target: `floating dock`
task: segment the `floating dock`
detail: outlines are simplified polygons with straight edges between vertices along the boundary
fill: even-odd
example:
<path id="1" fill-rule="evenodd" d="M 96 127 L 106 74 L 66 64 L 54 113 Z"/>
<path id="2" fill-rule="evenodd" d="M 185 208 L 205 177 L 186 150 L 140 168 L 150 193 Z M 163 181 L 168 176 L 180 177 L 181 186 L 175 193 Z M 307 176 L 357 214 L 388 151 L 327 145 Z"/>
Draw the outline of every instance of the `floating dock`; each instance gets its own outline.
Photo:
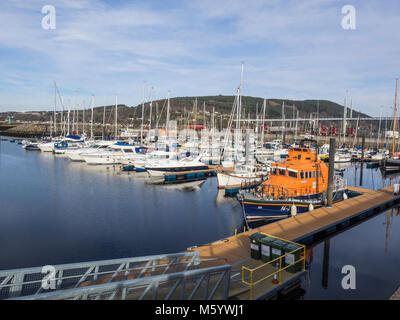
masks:
<path id="1" fill-rule="evenodd" d="M 374 191 L 368 189 L 348 187 L 350 191 L 361 195 L 334 204 L 331 208 L 321 208 L 235 235 L 203 246 L 190 248 L 185 252 L 173 254 L 86 262 L 55 266 L 55 290 L 46 290 L 41 287 L 43 275 L 40 267 L 0 271 L 0 299 L 150 299 L 205 299 L 226 300 L 271 299 L 301 291 L 301 280 L 306 274 L 306 263 L 308 256 L 306 245 L 316 243 L 336 233 L 341 232 L 374 216 L 400 202 L 400 195 L 393 195 L 393 186 Z M 272 238 L 297 245 L 297 249 L 290 252 L 285 251 L 269 262 L 251 258 L 250 235 L 261 233 Z M 287 256 L 299 250 L 296 257 L 288 263 Z M 398 299 L 400 293 L 397 291 L 390 299 Z M 297 264 L 298 268 L 289 270 Z"/>
<path id="2" fill-rule="evenodd" d="M 378 190 L 372 190 L 360 188 L 348 187 L 351 192 L 355 192 L 362 195 L 336 203 L 331 207 L 324 207 L 257 228 L 219 241 L 192 249 L 199 252 L 202 259 L 223 258 L 232 266 L 232 273 L 237 272 L 237 277 L 242 277 L 243 267 L 252 268 L 262 265 L 262 261 L 250 259 L 250 243 L 249 236 L 255 233 L 262 233 L 304 244 L 316 243 L 336 232 L 340 232 L 363 221 L 400 202 L 400 195 L 393 195 L 393 187 L 389 187 Z M 283 273 L 284 281 L 277 285 L 270 281 L 251 294 L 256 299 L 265 299 L 276 291 L 281 290 L 299 279 L 305 271 L 294 274 Z M 241 281 L 237 280 L 236 287 L 232 280 L 229 297 L 233 299 L 249 299 L 250 295 L 249 289 L 242 285 L 241 292 L 237 287 Z"/>

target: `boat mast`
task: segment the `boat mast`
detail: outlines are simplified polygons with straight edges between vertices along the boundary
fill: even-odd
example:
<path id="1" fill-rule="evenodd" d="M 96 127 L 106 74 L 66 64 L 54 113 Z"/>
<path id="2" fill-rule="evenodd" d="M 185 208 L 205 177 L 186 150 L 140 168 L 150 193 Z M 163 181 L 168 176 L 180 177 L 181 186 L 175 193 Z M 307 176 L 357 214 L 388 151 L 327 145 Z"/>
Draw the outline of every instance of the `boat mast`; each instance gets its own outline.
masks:
<path id="1" fill-rule="evenodd" d="M 294 142 L 296 142 L 297 138 L 298 123 L 300 122 L 298 122 L 299 118 L 299 111 L 296 106 L 296 126 L 294 136 Z"/>
<path id="2" fill-rule="evenodd" d="M 149 131 L 151 130 L 152 118 L 152 111 L 153 95 L 154 87 L 151 87 L 150 100 L 150 109 L 149 124 Z"/>
<path id="3" fill-rule="evenodd" d="M 380 139 L 381 125 L 381 121 L 383 106 L 381 106 L 381 109 L 379 121 L 378 135 L 377 144 L 377 150 L 379 149 Z"/>
<path id="4" fill-rule="evenodd" d="M 241 131 L 240 133 L 241 127 L 241 122 L 242 102 L 242 92 L 243 80 L 244 68 L 244 64 L 242 61 L 241 68 L 241 75 L 240 84 L 238 90 L 237 112 L 237 123 L 236 127 L 235 144 L 235 149 L 236 161 L 238 158 L 238 154 L 239 140 L 241 136 Z"/>
<path id="5" fill-rule="evenodd" d="M 75 101 L 76 95 L 74 95 L 73 100 L 73 101 L 72 105 L 75 106 L 73 110 L 73 116 L 72 131 L 74 135 L 76 130 L 75 124 L 76 120 L 76 108 Z"/>
<path id="6" fill-rule="evenodd" d="M 346 90 L 346 94 L 344 106 L 344 110 L 343 125 L 343 142 L 345 145 L 346 141 L 346 135 L 347 113 L 348 96 L 348 90 Z"/>
<path id="7" fill-rule="evenodd" d="M 52 137 L 53 124 L 52 117 L 50 114 L 50 137 Z"/>
<path id="8" fill-rule="evenodd" d="M 103 116 L 103 125 L 102 136 L 102 140 L 104 140 L 105 136 L 105 122 L 106 106 L 106 97 L 104 97 L 104 101 Z"/>
<path id="9" fill-rule="evenodd" d="M 170 112 L 170 91 L 168 91 L 167 104 L 167 109 L 166 122 L 166 126 L 167 142 L 169 142 L 169 128 Z"/>
<path id="10" fill-rule="evenodd" d="M 356 124 L 356 128 L 353 144 L 353 149 L 355 146 L 356 141 L 358 134 L 358 130 L 360 115 L 359 113 L 358 118 Z"/>
<path id="11" fill-rule="evenodd" d="M 67 135 L 70 135 L 70 119 L 71 103 L 71 99 L 68 99 L 68 105 L 67 120 Z"/>
<path id="12" fill-rule="evenodd" d="M 77 103 L 76 108 L 76 133 L 78 136 L 79 128 L 79 103 Z"/>
<path id="13" fill-rule="evenodd" d="M 261 134 L 261 146 L 265 145 L 264 144 L 264 124 L 265 120 L 266 104 L 266 96 L 264 96 L 263 107 L 262 123 Z"/>
<path id="14" fill-rule="evenodd" d="M 282 105 L 282 143 L 284 139 L 285 123 L 285 103 L 283 100 Z"/>
<path id="15" fill-rule="evenodd" d="M 142 111 L 141 128 L 141 144 L 143 141 L 143 133 L 144 117 L 144 106 L 145 94 L 145 90 L 146 82 L 144 81 L 142 93 Z"/>
<path id="16" fill-rule="evenodd" d="M 83 103 L 82 116 L 82 136 L 86 135 L 85 134 L 85 115 L 86 103 L 84 99 Z"/>
<path id="17" fill-rule="evenodd" d="M 207 128 L 206 127 L 206 112 L 205 105 L 205 101 L 203 101 L 203 129 Z"/>
<path id="18" fill-rule="evenodd" d="M 114 136 L 116 140 L 117 138 L 118 133 L 117 124 L 117 120 L 118 112 L 117 109 L 118 111 L 117 107 L 118 109 L 117 105 L 118 107 L 117 100 L 117 96 L 116 94 L 115 101 L 115 131 Z"/>
<path id="19" fill-rule="evenodd" d="M 94 98 L 92 94 L 91 101 L 91 139 L 93 139 L 93 118 L 94 114 L 93 113 L 93 100 Z"/>
<path id="20" fill-rule="evenodd" d="M 194 105 L 194 110 L 193 114 L 194 118 L 193 121 L 194 125 L 193 130 L 194 128 L 193 137 L 193 145 L 195 148 L 196 137 L 197 133 L 196 135 L 196 126 L 197 110 L 197 97 L 196 97 Z"/>
<path id="21" fill-rule="evenodd" d="M 316 135 L 317 146 L 318 146 L 318 142 L 319 132 L 320 131 L 319 128 L 319 100 L 317 100 L 317 112 L 316 127 L 315 133 Z"/>
<path id="22" fill-rule="evenodd" d="M 242 63 L 241 72 L 241 77 L 239 91 L 239 108 L 238 113 L 239 117 L 238 119 L 238 123 L 239 131 L 241 127 L 240 124 L 242 108 L 242 99 L 243 81 L 244 67 L 244 63 Z"/>
<path id="23" fill-rule="evenodd" d="M 54 114 L 53 118 L 54 128 L 54 134 L 56 137 L 56 83 L 54 80 Z"/>
<path id="24" fill-rule="evenodd" d="M 61 96 L 61 102 L 62 110 L 61 115 L 62 131 L 62 135 L 65 136 L 65 124 L 64 111 L 63 96 Z"/>
<path id="25" fill-rule="evenodd" d="M 393 128 L 393 133 L 392 150 L 392 157 L 394 153 L 395 143 L 395 138 L 396 120 L 397 103 L 397 99 L 398 83 L 398 78 L 396 78 L 396 82 L 395 97 L 394 111 Z"/>

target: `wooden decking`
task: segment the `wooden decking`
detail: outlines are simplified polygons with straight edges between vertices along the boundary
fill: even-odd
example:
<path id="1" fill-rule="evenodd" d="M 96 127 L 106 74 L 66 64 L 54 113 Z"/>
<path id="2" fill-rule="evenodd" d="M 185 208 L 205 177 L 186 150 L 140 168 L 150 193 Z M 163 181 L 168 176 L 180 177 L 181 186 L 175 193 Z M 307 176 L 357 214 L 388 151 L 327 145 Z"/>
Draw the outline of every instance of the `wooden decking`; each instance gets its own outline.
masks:
<path id="1" fill-rule="evenodd" d="M 383 210 L 394 204 L 399 202 L 400 196 L 393 196 L 393 187 L 389 187 L 375 191 L 361 188 L 348 187 L 347 189 L 362 194 L 358 196 L 335 204 L 329 208 L 325 207 L 321 208 L 273 223 L 209 244 L 192 249 L 200 252 L 201 259 L 218 258 L 223 258 L 228 263 L 232 265 L 232 273 L 229 297 L 233 299 L 249 299 L 249 288 L 241 283 L 241 276 L 242 266 L 251 267 L 262 264 L 259 260 L 250 259 L 250 243 L 249 236 L 254 233 L 261 232 L 288 240 L 298 242 L 313 237 L 319 233 L 326 232 L 340 225 L 346 225 L 352 220 L 356 220 L 363 219 Z M 263 284 L 253 288 L 253 297 L 263 299 L 269 294 L 281 289 L 287 284 L 296 280 L 305 273 L 300 271 L 295 274 L 290 274 L 286 272 L 282 272 L 283 282 L 281 286 L 275 285 L 271 283 L 271 278 L 268 278 Z M 262 272 L 266 273 L 270 272 L 267 268 L 263 268 Z M 208 264 L 212 265 L 211 260 Z"/>
<path id="2" fill-rule="evenodd" d="M 260 232 L 268 234 L 292 241 L 297 241 L 310 236 L 325 228 L 328 228 L 351 218 L 362 214 L 369 209 L 385 209 L 385 205 L 389 204 L 393 200 L 398 201 L 400 196 L 393 196 L 393 187 L 389 187 L 375 191 L 359 188 L 348 188 L 361 193 L 362 195 L 334 204 L 332 208 L 321 208 L 257 228 L 237 235 L 195 248 L 193 250 L 199 251 L 201 258 L 225 258 L 227 262 L 233 265 L 237 264 L 249 257 L 250 248 L 249 235 Z"/>

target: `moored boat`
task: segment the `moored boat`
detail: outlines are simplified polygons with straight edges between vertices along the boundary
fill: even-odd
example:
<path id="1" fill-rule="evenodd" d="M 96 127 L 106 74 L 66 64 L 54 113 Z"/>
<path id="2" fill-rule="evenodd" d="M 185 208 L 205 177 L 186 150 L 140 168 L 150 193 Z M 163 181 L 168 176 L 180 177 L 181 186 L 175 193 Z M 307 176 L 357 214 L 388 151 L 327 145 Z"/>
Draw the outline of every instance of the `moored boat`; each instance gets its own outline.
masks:
<path id="1" fill-rule="evenodd" d="M 328 175 L 328 169 L 325 163 L 318 158 L 317 153 L 308 147 L 289 147 L 288 158 L 284 161 L 277 162 L 271 165 L 269 179 L 253 190 L 243 190 L 239 192 L 238 199 L 242 205 L 246 216 L 246 220 L 251 221 L 274 219 L 280 219 L 306 212 L 315 208 L 323 206 L 327 201 Z M 334 175 L 333 203 L 347 198 L 347 190 L 344 186 L 342 176 Z"/>

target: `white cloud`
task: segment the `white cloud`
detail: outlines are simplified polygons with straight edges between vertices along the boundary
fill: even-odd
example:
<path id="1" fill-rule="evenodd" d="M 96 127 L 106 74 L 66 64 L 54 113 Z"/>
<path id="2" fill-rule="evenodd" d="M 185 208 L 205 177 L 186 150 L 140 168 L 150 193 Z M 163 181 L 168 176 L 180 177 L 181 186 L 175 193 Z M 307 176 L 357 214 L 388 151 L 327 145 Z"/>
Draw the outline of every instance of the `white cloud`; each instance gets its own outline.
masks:
<path id="1" fill-rule="evenodd" d="M 51 108 L 51 83 L 55 79 L 66 93 L 78 89 L 101 96 L 118 94 L 122 103 L 133 105 L 140 102 L 143 80 L 154 86 L 160 98 L 164 98 L 169 89 L 174 96 L 233 94 L 240 79 L 240 62 L 245 60 L 245 95 L 262 96 L 267 92 L 268 96 L 296 99 L 329 99 L 342 104 L 346 89 L 367 113 L 376 114 L 376 106 L 393 104 L 394 79 L 399 70 L 398 51 L 399 34 L 395 32 L 398 19 L 398 4 L 387 0 L 384 7 L 379 1 L 354 2 L 357 12 L 357 30 L 347 32 L 341 28 L 341 6 L 348 3 L 323 0 L 296 1 L 258 0 L 248 2 L 223 0 L 170 3 L 161 7 L 151 2 L 139 4 L 128 1 L 112 6 L 98 0 L 75 1 L 59 0 L 51 1 L 57 11 L 57 29 L 50 31 L 41 29 L 41 6 L 47 2 L 15 0 L 0 4 L 0 18 L 4 25 L 0 30 L 0 78 L 1 111 L 8 108 Z"/>

